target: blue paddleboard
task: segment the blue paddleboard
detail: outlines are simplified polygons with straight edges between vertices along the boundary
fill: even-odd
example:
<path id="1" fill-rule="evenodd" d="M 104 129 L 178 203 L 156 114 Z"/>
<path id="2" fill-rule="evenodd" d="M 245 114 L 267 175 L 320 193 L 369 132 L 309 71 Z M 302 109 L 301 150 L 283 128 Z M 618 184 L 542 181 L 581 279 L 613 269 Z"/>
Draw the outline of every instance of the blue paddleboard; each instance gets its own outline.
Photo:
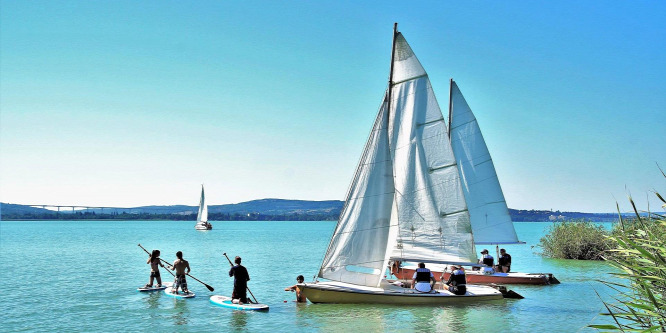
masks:
<path id="1" fill-rule="evenodd" d="M 186 294 L 181 292 L 175 293 L 177 294 L 172 293 L 173 290 L 172 287 L 167 287 L 164 291 L 165 294 L 172 297 L 182 299 L 187 298 L 191 298 L 195 297 L 195 293 L 191 291 L 190 291 L 187 293 Z"/>
<path id="2" fill-rule="evenodd" d="M 262 304 L 255 304 L 251 303 L 247 304 L 241 304 L 243 305 L 232 303 L 232 299 L 229 297 L 219 295 L 215 295 L 210 297 L 210 302 L 215 305 L 219 306 L 238 310 L 253 311 L 265 311 L 269 310 L 269 306 Z"/>

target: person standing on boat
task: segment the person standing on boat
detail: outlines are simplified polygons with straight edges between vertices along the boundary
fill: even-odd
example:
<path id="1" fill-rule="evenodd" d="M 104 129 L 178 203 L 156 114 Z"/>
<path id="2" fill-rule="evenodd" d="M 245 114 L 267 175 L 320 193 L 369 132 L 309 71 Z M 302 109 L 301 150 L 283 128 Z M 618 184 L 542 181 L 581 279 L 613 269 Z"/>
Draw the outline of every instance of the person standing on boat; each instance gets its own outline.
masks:
<path id="1" fill-rule="evenodd" d="M 161 262 L 159 257 L 161 252 L 158 250 L 153 250 L 151 255 L 146 263 L 151 265 L 151 271 L 150 275 L 149 284 L 144 285 L 147 288 L 151 288 L 153 284 L 153 280 L 156 279 L 157 283 L 157 288 L 162 286 L 161 278 L 159 270 L 159 266 L 165 267 Z"/>
<path id="2" fill-rule="evenodd" d="M 247 288 L 247 283 L 250 279 L 247 269 L 241 265 L 242 258 L 238 256 L 236 256 L 234 261 L 236 265 L 231 268 L 229 272 L 230 277 L 234 276 L 234 286 L 232 294 L 232 302 L 240 304 L 248 303 L 247 294 L 246 292 Z"/>
<path id="3" fill-rule="evenodd" d="M 177 294 L 179 286 L 183 293 L 189 293 L 187 285 L 186 276 L 191 270 L 188 261 L 183 259 L 183 255 L 181 251 L 178 251 L 176 254 L 177 258 L 172 265 L 171 269 L 176 271 L 174 283 L 172 287 L 172 293 Z"/>
<path id="4" fill-rule="evenodd" d="M 419 263 L 416 271 L 413 276 L 412 284 L 412 288 L 417 290 L 417 291 L 426 293 L 431 291 L 437 281 L 436 280 L 433 274 L 430 270 L 426 268 L 424 263 Z"/>
<path id="5" fill-rule="evenodd" d="M 456 295 L 464 295 L 466 292 L 466 280 L 465 273 L 462 267 L 453 265 L 451 268 L 451 273 L 447 282 L 445 284 L 449 286 L 448 289 L 450 292 Z"/>
<path id="6" fill-rule="evenodd" d="M 296 301 L 299 303 L 303 303 L 307 302 L 305 297 L 301 292 L 300 287 L 299 289 L 298 285 L 303 283 L 304 282 L 304 278 L 302 275 L 298 275 L 296 279 L 296 280 L 298 284 L 291 286 L 284 289 L 285 291 L 289 291 L 296 292 Z"/>
<path id="7" fill-rule="evenodd" d="M 500 255 L 498 259 L 498 270 L 501 272 L 506 273 L 510 272 L 511 260 L 511 255 L 507 253 L 505 249 L 500 249 Z"/>

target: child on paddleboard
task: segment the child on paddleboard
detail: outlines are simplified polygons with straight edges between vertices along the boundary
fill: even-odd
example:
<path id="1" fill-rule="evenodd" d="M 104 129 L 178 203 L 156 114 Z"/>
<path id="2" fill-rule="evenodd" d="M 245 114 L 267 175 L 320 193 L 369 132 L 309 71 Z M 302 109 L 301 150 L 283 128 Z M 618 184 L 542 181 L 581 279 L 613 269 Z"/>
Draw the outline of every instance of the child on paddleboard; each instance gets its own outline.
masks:
<path id="1" fill-rule="evenodd" d="M 178 251 L 176 254 L 177 258 L 172 265 L 171 269 L 176 271 L 174 283 L 172 289 L 172 293 L 177 294 L 179 286 L 182 292 L 186 294 L 189 293 L 185 276 L 190 273 L 190 269 L 189 262 L 183 259 L 183 255 L 181 251 Z M 187 270 L 187 272 L 184 271 Z"/>
<path id="2" fill-rule="evenodd" d="M 148 259 L 147 264 L 151 264 L 151 271 L 150 275 L 149 284 L 146 284 L 145 288 L 152 288 L 153 284 L 153 280 L 156 279 L 157 283 L 157 288 L 162 287 L 162 283 L 160 274 L 159 270 L 159 266 L 165 267 L 160 261 L 160 250 L 153 250 Z"/>

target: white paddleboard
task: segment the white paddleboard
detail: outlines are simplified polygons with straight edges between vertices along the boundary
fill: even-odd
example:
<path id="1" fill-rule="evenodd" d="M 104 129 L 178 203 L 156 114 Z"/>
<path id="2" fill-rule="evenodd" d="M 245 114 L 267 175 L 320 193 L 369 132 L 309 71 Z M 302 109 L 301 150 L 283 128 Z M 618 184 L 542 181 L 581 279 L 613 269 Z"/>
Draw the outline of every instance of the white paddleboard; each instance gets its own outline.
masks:
<path id="1" fill-rule="evenodd" d="M 215 305 L 219 306 L 238 310 L 253 311 L 265 311 L 269 310 L 269 306 L 262 304 L 255 304 L 251 303 L 247 304 L 241 304 L 243 305 L 232 303 L 232 298 L 224 296 L 219 295 L 215 295 L 210 297 L 210 302 Z"/>
<path id="2" fill-rule="evenodd" d="M 195 293 L 191 291 L 189 291 L 186 294 L 181 292 L 175 293 L 177 294 L 172 293 L 173 290 L 171 286 L 170 286 L 165 289 L 164 288 L 164 293 L 169 296 L 181 299 L 186 298 L 191 298 L 195 297 Z"/>
<path id="3" fill-rule="evenodd" d="M 145 286 L 137 288 L 138 291 L 141 292 L 146 292 L 159 291 L 164 290 L 172 285 L 171 281 L 166 283 L 163 283 L 161 287 L 157 287 L 155 283 L 152 287 L 145 287 Z"/>

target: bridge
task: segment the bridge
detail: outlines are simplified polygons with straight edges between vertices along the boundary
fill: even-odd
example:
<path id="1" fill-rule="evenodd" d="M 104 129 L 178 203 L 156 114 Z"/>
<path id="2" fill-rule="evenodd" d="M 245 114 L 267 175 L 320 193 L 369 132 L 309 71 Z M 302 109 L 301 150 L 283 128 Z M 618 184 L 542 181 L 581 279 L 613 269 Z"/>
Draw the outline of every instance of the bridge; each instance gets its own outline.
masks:
<path id="1" fill-rule="evenodd" d="M 77 207 L 79 212 L 84 210 L 87 212 L 91 210 L 99 210 L 104 214 L 104 209 L 116 211 L 125 211 L 132 214 L 132 210 L 140 210 L 140 208 L 121 207 L 99 206 L 94 206 L 72 205 L 60 205 L 38 204 L 21 204 L 24 206 L 30 206 L 30 207 L 47 209 L 57 211 L 58 213 L 63 209 L 67 209 L 67 210 L 71 209 L 72 212 L 77 212 Z"/>

